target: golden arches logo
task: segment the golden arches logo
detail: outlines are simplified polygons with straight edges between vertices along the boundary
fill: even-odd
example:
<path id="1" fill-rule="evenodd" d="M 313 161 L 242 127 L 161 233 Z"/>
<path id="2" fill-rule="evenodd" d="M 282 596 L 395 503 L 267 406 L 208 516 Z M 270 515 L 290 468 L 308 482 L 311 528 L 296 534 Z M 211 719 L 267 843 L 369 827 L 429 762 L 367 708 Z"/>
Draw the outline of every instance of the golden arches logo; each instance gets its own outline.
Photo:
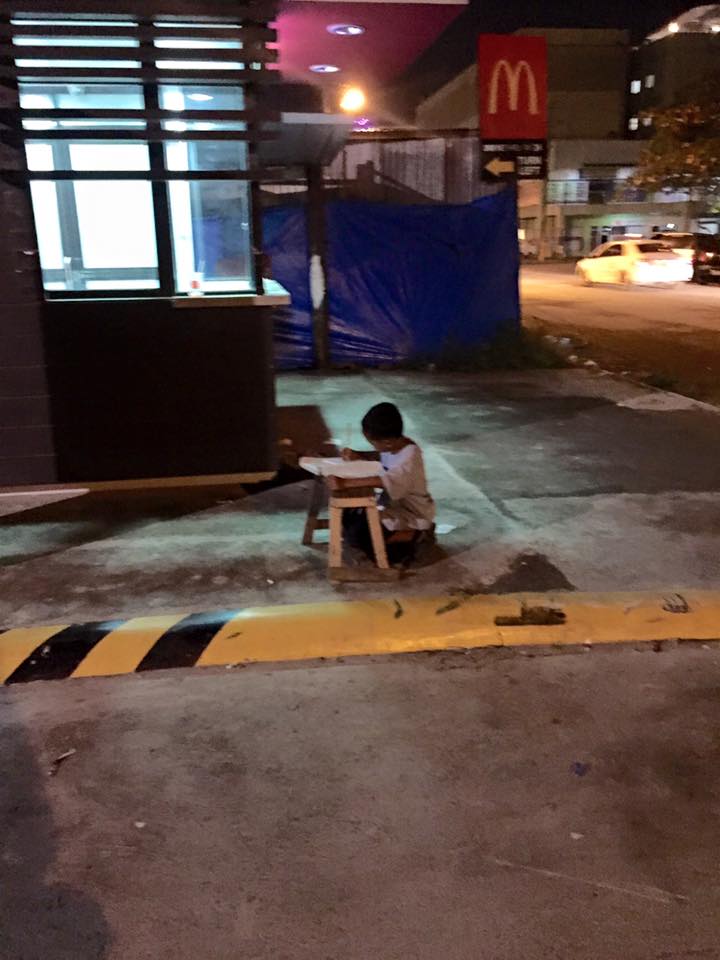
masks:
<path id="1" fill-rule="evenodd" d="M 508 91 L 508 104 L 510 111 L 517 112 L 519 104 L 520 82 L 523 75 L 526 76 L 528 93 L 528 112 L 532 115 L 539 115 L 539 106 L 537 84 L 533 69 L 526 60 L 520 60 L 513 65 L 506 59 L 501 59 L 495 63 L 491 76 L 488 105 L 488 113 L 492 115 L 498 113 L 498 101 L 500 81 L 500 77 L 504 73 L 507 83 Z"/>

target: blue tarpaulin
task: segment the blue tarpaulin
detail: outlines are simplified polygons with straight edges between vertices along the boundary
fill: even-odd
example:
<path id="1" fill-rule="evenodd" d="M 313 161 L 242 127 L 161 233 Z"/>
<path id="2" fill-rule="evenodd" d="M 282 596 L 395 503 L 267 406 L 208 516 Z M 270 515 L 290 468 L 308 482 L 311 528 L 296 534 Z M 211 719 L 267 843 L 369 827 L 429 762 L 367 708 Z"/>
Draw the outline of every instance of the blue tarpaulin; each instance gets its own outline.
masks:
<path id="1" fill-rule="evenodd" d="M 300 369 L 313 367 L 315 363 L 312 324 L 312 307 L 309 280 L 309 250 L 305 208 L 296 206 L 279 206 L 263 211 L 263 246 L 271 261 L 272 276 L 291 294 L 292 302 L 290 306 L 276 310 L 274 329 L 275 366 L 280 369 Z"/>
<path id="2" fill-rule="evenodd" d="M 327 282 L 330 318 L 330 353 L 334 363 L 370 366 L 420 359 L 430 362 L 448 353 L 479 346 L 492 340 L 502 326 L 519 323 L 517 221 L 514 191 L 507 190 L 469 205 L 395 205 L 346 201 L 327 204 Z M 293 296 L 293 308 L 278 319 L 276 338 L 276 360 L 280 368 L 311 366 L 313 354 L 308 252 L 304 209 L 296 207 L 279 207 L 265 212 L 265 247 L 271 258 L 273 275 Z"/>

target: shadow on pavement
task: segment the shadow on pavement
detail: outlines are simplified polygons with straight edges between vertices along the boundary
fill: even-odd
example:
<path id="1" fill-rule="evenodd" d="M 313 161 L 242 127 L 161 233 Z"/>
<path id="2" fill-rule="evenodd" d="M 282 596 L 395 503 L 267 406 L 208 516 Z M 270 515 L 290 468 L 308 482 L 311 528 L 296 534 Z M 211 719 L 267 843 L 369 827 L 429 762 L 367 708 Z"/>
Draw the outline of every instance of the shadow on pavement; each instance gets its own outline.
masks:
<path id="1" fill-rule="evenodd" d="M 140 530 L 147 524 L 175 520 L 211 509 L 222 502 L 242 499 L 247 495 L 307 479 L 308 475 L 297 467 L 298 458 L 307 453 L 334 455 L 338 452 L 331 442 L 330 433 L 319 407 L 310 405 L 278 407 L 277 416 L 277 433 L 279 445 L 278 473 L 275 479 L 266 483 L 248 485 L 232 484 L 159 488 L 151 490 L 91 491 L 82 495 L 40 504 L 0 517 L 0 530 L 3 534 L 0 550 L 0 567 L 48 556 L 74 547 Z"/>
<path id="2" fill-rule="evenodd" d="M 0 954 L 4 960 L 104 960 L 111 934 L 100 906 L 84 893 L 50 879 L 58 854 L 57 838 L 47 794 L 53 757 L 48 758 L 46 770 L 41 768 L 22 724 L 13 718 L 13 706 L 4 703 L 0 723 L 0 740 L 3 746 L 0 756 L 0 823 L 2 827 L 0 850 Z"/>
<path id="3" fill-rule="evenodd" d="M 173 520 L 212 508 L 224 500 L 240 499 L 246 494 L 239 484 L 221 486 L 165 488 L 158 490 L 116 491 L 92 491 L 74 498 L 41 505 L 10 514 L 0 519 L 0 529 L 3 533 L 0 549 L 0 566 L 8 566 L 60 552 L 73 547 L 138 530 L 147 524 Z"/>

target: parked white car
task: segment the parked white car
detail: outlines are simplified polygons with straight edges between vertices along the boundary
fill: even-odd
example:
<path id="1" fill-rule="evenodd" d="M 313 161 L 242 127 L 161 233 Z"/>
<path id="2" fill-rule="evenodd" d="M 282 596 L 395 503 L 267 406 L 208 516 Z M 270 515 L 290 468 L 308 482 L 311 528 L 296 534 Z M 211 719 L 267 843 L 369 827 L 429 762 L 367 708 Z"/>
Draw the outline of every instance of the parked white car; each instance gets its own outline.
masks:
<path id="1" fill-rule="evenodd" d="M 659 241 L 670 247 L 676 254 L 692 262 L 694 256 L 695 236 L 691 233 L 665 232 L 659 232 L 652 235 L 651 240 Z"/>
<path id="2" fill-rule="evenodd" d="M 675 253 L 667 244 L 654 240 L 632 239 L 606 243 L 595 249 L 589 257 L 579 260 L 575 272 L 582 282 L 589 285 L 594 283 L 645 284 L 669 284 L 691 281 L 693 272 L 692 263 Z"/>

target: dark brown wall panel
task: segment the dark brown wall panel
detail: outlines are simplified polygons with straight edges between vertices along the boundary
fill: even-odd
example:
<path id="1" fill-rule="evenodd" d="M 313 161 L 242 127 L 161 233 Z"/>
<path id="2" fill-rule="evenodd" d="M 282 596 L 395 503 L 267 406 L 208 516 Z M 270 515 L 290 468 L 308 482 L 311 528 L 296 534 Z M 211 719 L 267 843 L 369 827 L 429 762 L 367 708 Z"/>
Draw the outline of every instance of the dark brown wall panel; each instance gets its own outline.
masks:
<path id="1" fill-rule="evenodd" d="M 62 482 L 93 481 L 271 471 L 276 468 L 272 355 L 272 311 L 258 308 L 173 307 L 170 301 L 49 302 L 44 311 L 44 334 L 59 478 Z"/>

